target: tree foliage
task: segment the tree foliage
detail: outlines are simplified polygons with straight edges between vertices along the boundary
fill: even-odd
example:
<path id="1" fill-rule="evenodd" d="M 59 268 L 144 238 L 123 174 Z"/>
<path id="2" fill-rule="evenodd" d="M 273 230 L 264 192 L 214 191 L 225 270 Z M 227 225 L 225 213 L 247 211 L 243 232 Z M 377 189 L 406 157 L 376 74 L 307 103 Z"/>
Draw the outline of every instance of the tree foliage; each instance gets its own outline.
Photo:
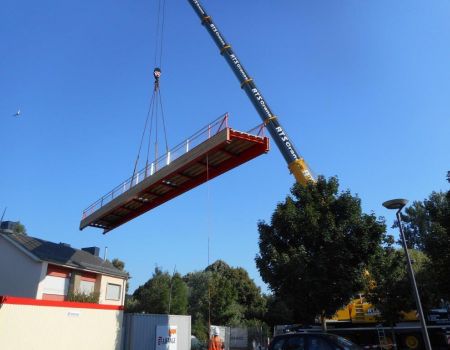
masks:
<path id="1" fill-rule="evenodd" d="M 295 318 L 294 320 L 293 312 L 284 301 L 284 300 L 274 295 L 270 295 L 266 297 L 267 299 L 267 312 L 264 319 L 266 323 L 272 327 L 276 325 L 287 324 L 292 324 L 296 323 Z"/>
<path id="2" fill-rule="evenodd" d="M 413 267 L 423 308 L 428 310 L 434 307 L 438 307 L 442 299 L 450 301 L 450 288 L 448 280 L 450 273 L 450 232 L 449 228 L 450 214 L 450 190 L 446 193 L 433 191 L 425 201 L 414 201 L 411 206 L 407 207 L 401 216 L 408 248 L 413 263 Z M 402 320 L 404 312 L 416 309 L 411 287 L 411 282 L 408 277 L 406 267 L 406 262 L 403 249 L 395 249 L 392 239 L 383 246 L 379 248 L 371 262 L 369 270 L 374 281 L 372 288 L 366 288 L 369 300 L 381 311 L 383 318 L 387 323 L 393 324 Z M 446 177 L 450 183 L 450 172 Z M 398 222 L 393 226 L 398 227 Z"/>
<path id="3" fill-rule="evenodd" d="M 19 220 L 17 223 L 16 221 L 13 231 L 14 233 L 19 234 L 27 235 L 27 231 L 25 225 L 23 225 Z"/>
<path id="4" fill-rule="evenodd" d="M 261 291 L 260 289 L 249 276 L 247 271 L 241 267 L 233 268 L 221 260 L 219 260 L 206 268 L 205 272 L 211 272 L 213 276 L 213 282 L 215 281 L 219 282 L 219 285 L 210 284 L 217 290 L 220 288 L 220 284 L 226 284 L 234 291 L 233 295 L 232 303 L 239 305 L 234 308 L 241 309 L 240 317 L 236 320 L 238 324 L 242 324 L 243 320 L 259 319 L 263 317 L 266 306 L 266 301 L 261 295 Z"/>
<path id="5" fill-rule="evenodd" d="M 172 277 L 168 272 L 164 272 L 158 267 L 156 267 L 152 276 L 145 284 L 137 288 L 133 295 L 132 300 L 128 302 L 129 307 L 128 312 L 142 312 L 156 314 L 176 314 L 183 315 L 187 314 L 188 300 L 188 293 L 187 286 L 179 273 L 175 273 Z"/>
<path id="6" fill-rule="evenodd" d="M 303 186 L 297 184 L 291 189 L 292 196 L 288 196 L 283 203 L 279 203 L 272 216 L 270 224 L 263 222 L 258 223 L 259 235 L 259 254 L 256 258 L 256 264 L 264 281 L 268 284 L 276 297 L 283 301 L 292 314 L 292 319 L 298 322 L 312 323 L 317 315 L 329 317 L 348 302 L 350 298 L 363 288 L 363 272 L 371 255 L 379 245 L 385 232 L 385 225 L 374 216 L 362 213 L 360 199 L 352 195 L 349 191 L 339 192 L 337 178 L 326 179 L 320 176 L 317 183 Z"/>
<path id="7" fill-rule="evenodd" d="M 68 301 L 76 302 L 91 303 L 98 303 L 99 301 L 100 293 L 98 292 L 93 292 L 88 294 L 72 291 L 68 293 L 67 298 Z"/>
<path id="8" fill-rule="evenodd" d="M 260 321 L 264 316 L 266 308 L 266 303 L 264 298 L 261 294 L 260 288 L 255 285 L 254 281 L 250 279 L 246 270 L 242 268 L 234 268 L 222 261 L 218 260 L 209 266 L 203 271 L 188 274 L 185 278 L 189 287 L 189 312 L 192 316 L 193 320 L 193 334 L 202 340 L 206 339 L 208 329 L 207 327 L 209 318 L 212 324 L 229 325 L 243 325 Z"/>
<path id="9" fill-rule="evenodd" d="M 403 249 L 394 245 L 394 237 L 388 236 L 385 240 L 384 245 L 379 247 L 372 256 L 368 269 L 368 273 L 366 281 L 365 292 L 367 298 L 381 313 L 380 321 L 382 320 L 387 324 L 394 325 L 398 322 L 403 320 L 406 313 L 416 309 L 415 303 L 412 292 L 411 283 L 408 276 L 406 266 L 406 260 Z M 408 250 L 414 265 L 415 274 L 418 284 L 423 287 L 426 277 L 425 269 L 428 260 L 425 254 L 417 250 Z"/>
<path id="10" fill-rule="evenodd" d="M 118 258 L 114 258 L 111 262 L 113 266 L 121 271 L 125 271 L 125 263 L 119 259 Z"/>
<path id="11" fill-rule="evenodd" d="M 413 246 L 421 250 L 428 256 L 429 260 L 427 267 L 429 275 L 433 275 L 433 279 L 436 282 L 435 289 L 442 299 L 450 300 L 450 281 L 448 277 L 450 274 L 450 190 L 446 192 L 432 192 L 426 200 L 422 201 L 416 201 L 410 207 L 406 208 L 405 213 L 401 218 L 405 223 L 405 234 Z M 449 174 L 447 178 L 450 183 Z"/>

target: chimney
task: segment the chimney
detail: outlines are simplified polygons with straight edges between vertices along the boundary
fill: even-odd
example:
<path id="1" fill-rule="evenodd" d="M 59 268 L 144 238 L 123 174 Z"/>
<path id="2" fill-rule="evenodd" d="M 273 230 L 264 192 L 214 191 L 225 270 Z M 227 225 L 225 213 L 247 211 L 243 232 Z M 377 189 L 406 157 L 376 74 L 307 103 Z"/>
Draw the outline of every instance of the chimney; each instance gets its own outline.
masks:
<path id="1" fill-rule="evenodd" d="M 93 255 L 98 257 L 99 256 L 100 248 L 98 247 L 87 247 L 85 248 L 80 249 L 84 251 L 85 251 Z"/>

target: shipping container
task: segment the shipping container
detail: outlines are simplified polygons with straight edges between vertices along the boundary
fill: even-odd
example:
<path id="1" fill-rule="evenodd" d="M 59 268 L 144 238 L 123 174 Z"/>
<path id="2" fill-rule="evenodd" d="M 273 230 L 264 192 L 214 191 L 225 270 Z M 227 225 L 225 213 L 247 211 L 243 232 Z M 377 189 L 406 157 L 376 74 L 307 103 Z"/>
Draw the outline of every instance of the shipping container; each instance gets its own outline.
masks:
<path id="1" fill-rule="evenodd" d="M 122 331 L 122 350 L 129 350 L 191 350 L 191 316 L 175 315 L 140 314 L 125 314 Z"/>

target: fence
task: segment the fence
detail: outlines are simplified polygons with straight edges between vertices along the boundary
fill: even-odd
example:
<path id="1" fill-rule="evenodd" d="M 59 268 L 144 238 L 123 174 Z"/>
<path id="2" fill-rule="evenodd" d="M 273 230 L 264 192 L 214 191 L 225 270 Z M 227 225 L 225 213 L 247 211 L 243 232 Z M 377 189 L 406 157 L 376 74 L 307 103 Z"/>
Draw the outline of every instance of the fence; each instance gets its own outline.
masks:
<path id="1" fill-rule="evenodd" d="M 230 350 L 267 350 L 269 342 L 269 334 L 267 329 L 262 327 L 252 327 L 242 328 L 232 327 L 230 330 Z"/>
<path id="2" fill-rule="evenodd" d="M 172 350 L 191 350 L 191 316 L 171 315 L 141 314 L 125 314 L 122 332 L 122 350 L 158 350 L 161 348 Z M 165 340 L 163 335 L 165 328 L 167 331 L 167 337 Z M 171 343 L 167 346 L 167 342 Z"/>
<path id="3" fill-rule="evenodd" d="M 60 349 L 74 350 L 85 349 L 108 350 L 119 350 L 120 346 L 123 312 L 121 306 L 102 305 L 85 303 L 61 302 L 13 297 L 0 297 L 0 349 L 26 350 L 30 349 L 37 350 Z"/>

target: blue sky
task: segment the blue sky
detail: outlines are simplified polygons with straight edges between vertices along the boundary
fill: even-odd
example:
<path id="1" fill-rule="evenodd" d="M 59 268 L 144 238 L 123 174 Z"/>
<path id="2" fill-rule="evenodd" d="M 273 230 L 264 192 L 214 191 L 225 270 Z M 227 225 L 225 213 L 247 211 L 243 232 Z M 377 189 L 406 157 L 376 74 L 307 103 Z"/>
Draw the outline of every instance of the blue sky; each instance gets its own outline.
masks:
<path id="1" fill-rule="evenodd" d="M 277 203 L 285 198 L 294 181 L 274 143 L 270 152 L 152 211 L 104 236 L 96 229 L 77 230 L 82 210 L 131 175 L 152 89 L 157 1 L 82 1 L 69 3 L 59 1 L 3 0 L 0 19 L 0 208 L 8 207 L 6 219 L 19 220 L 27 226 L 30 235 L 57 242 L 69 242 L 75 247 L 93 246 L 108 247 L 108 256 L 123 259 L 132 276 L 131 290 L 148 280 L 156 264 L 169 271 L 175 268 L 182 273 L 203 269 L 207 264 L 207 241 L 210 236 L 211 260 L 222 259 L 231 265 L 244 267 L 261 287 L 266 290 L 255 266 L 258 235 L 256 227 L 258 220 L 269 220 Z M 230 43 L 287 131 L 316 174 L 339 177 L 342 189 L 349 189 L 360 196 L 365 211 L 386 217 L 389 225 L 394 216 L 380 205 L 384 200 L 396 197 L 421 200 L 434 190 L 449 189 L 444 177 L 450 168 L 450 44 L 449 1 L 332 1 L 204 0 L 203 4 Z M 247 130 L 260 123 L 259 117 L 187 1 L 167 0 L 165 36 L 161 83 L 170 145 L 175 145 L 224 112 L 230 112 L 232 127 Z M 11 117 L 19 107 L 22 113 L 20 118 Z"/>

